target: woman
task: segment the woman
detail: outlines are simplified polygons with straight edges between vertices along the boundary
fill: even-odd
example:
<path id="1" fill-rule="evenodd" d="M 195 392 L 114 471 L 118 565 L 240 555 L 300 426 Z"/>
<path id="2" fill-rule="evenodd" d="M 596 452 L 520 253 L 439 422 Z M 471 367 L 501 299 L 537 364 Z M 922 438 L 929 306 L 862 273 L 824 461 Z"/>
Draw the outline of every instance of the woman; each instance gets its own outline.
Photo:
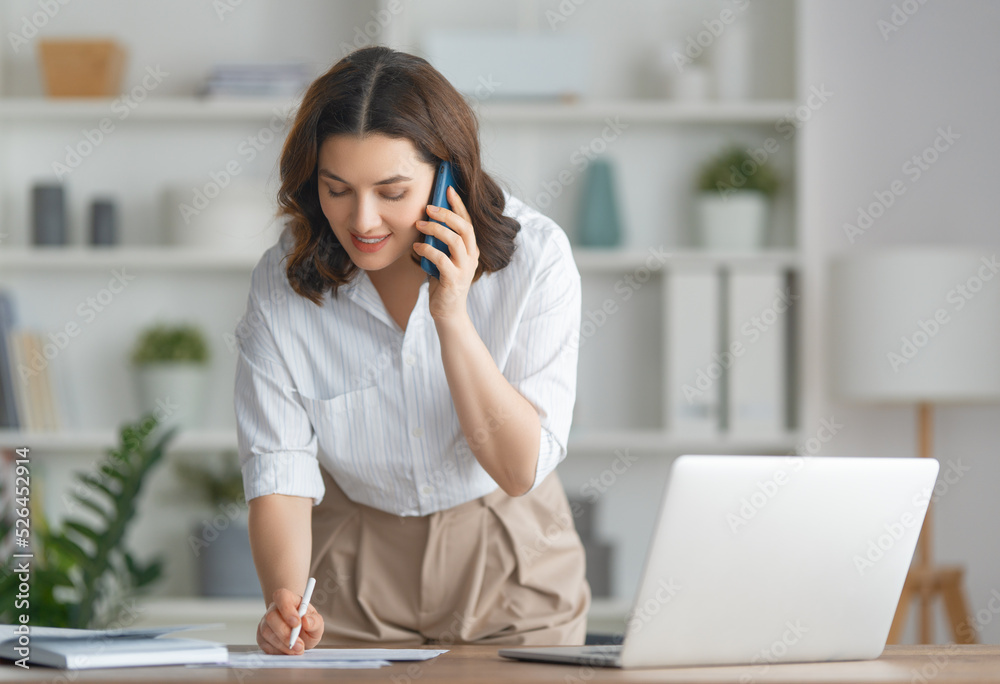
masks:
<path id="1" fill-rule="evenodd" d="M 590 593 L 584 575 L 584 554 L 555 468 L 564 456 L 575 394 L 581 284 L 565 233 L 553 222 L 502 191 L 481 167 L 476 117 L 459 93 L 423 59 L 378 46 L 351 53 L 310 85 L 281 153 L 279 204 L 289 222 L 278 243 L 266 252 L 253 272 L 246 314 L 236 330 L 239 347 L 235 388 L 235 409 L 254 560 L 267 606 L 258 628 L 257 643 L 267 653 L 297 654 L 316 646 L 426 643 L 583 644 Z M 447 194 L 452 211 L 427 206 L 437 164 L 451 161 L 457 187 Z M 304 588 L 311 575 L 317 584 L 294 646 L 288 643 Z M 423 243 L 430 234 L 449 245 L 450 256 Z M 428 277 L 419 265 L 423 256 L 438 266 L 440 277 Z M 425 212 L 449 227 L 422 220 Z"/>

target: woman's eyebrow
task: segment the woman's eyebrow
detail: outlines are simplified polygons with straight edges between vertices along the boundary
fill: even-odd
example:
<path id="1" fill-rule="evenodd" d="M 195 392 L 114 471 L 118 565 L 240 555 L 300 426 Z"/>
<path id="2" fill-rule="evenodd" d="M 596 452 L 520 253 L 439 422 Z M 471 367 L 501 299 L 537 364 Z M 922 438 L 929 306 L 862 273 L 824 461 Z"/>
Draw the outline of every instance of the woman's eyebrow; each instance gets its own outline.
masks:
<path id="1" fill-rule="evenodd" d="M 378 181 L 373 185 L 384 185 L 413 180 L 412 178 L 398 174 L 383 180 Z M 328 170 L 321 169 L 317 172 L 319 176 L 324 176 L 336 181 L 351 185 Z"/>

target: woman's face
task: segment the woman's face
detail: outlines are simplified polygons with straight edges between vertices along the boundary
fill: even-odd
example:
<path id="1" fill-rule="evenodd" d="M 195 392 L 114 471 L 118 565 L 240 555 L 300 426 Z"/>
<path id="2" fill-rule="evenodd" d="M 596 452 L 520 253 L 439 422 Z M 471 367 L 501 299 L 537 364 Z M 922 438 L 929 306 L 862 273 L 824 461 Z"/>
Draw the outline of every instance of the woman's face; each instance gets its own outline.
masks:
<path id="1" fill-rule="evenodd" d="M 366 271 L 382 270 L 404 258 L 395 268 L 407 268 L 417 265 L 412 262 L 413 244 L 423 239 L 423 234 L 414 226 L 417 220 L 423 219 L 433 183 L 434 166 L 421 160 L 412 142 L 404 138 L 391 138 L 378 133 L 361 138 L 345 135 L 330 136 L 320 147 L 318 162 L 318 189 L 321 208 L 337 238 L 355 264 Z"/>

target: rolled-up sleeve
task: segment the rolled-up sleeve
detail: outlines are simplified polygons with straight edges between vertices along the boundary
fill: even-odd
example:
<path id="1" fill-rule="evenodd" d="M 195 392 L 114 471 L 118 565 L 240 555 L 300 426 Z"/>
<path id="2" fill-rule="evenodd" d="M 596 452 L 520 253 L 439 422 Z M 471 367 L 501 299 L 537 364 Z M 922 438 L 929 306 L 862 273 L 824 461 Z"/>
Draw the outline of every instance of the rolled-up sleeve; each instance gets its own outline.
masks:
<path id="1" fill-rule="evenodd" d="M 506 378 L 538 411 L 541 425 L 540 444 L 534 482 L 529 492 L 537 488 L 566 456 L 576 392 L 579 336 L 581 321 L 581 281 L 567 237 L 561 230 L 553 230 L 547 240 L 504 372 Z"/>
<path id="2" fill-rule="evenodd" d="M 325 492 L 317 456 L 318 444 L 314 430 L 274 339 L 270 323 L 251 289 L 246 312 L 236 327 L 237 357 L 234 400 L 238 447 L 246 500 L 269 494 L 281 494 L 313 498 L 314 506 L 321 501 Z"/>

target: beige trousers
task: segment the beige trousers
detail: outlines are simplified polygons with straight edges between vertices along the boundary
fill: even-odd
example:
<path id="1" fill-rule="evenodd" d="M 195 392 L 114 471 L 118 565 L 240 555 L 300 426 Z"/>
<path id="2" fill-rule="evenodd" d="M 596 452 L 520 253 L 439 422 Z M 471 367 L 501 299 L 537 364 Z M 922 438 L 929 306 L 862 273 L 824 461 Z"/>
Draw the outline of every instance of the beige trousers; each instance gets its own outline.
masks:
<path id="1" fill-rule="evenodd" d="M 317 578 L 312 603 L 325 620 L 324 636 L 319 646 L 390 644 L 399 646 L 423 644 L 583 645 L 591 591 L 586 581 L 584 549 L 574 527 L 571 510 L 559 479 L 554 471 L 535 491 L 521 497 L 510 497 L 500 489 L 478 499 L 422 517 L 399 516 L 350 501 L 325 469 L 321 467 L 326 491 L 323 501 L 313 508 L 311 576 Z"/>

